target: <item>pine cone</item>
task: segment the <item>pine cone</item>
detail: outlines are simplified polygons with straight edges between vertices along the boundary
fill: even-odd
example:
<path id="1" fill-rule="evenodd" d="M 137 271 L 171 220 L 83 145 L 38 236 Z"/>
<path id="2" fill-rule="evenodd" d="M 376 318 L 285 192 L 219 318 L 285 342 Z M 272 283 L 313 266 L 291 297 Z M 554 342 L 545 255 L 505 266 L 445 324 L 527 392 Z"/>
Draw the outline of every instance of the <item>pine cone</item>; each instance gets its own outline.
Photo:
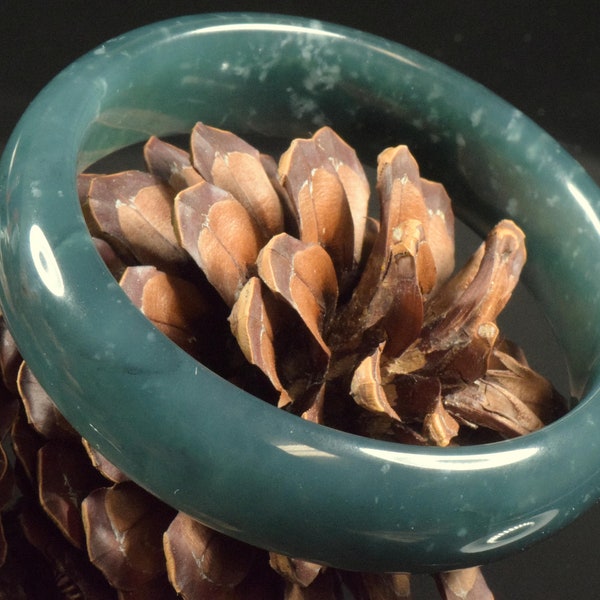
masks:
<path id="1" fill-rule="evenodd" d="M 82 208 L 100 254 L 133 302 L 161 331 L 197 359 L 237 385 L 302 418 L 358 434 L 405 443 L 442 446 L 490 441 L 532 432 L 564 413 L 566 403 L 548 382 L 529 367 L 522 351 L 501 335 L 496 320 L 516 286 L 526 255 L 523 233 L 513 221 L 500 221 L 463 268 L 454 272 L 454 215 L 444 186 L 424 179 L 406 145 L 386 149 L 379 155 L 377 170 L 378 220 L 369 215 L 370 185 L 356 153 L 327 126 L 308 139 L 295 140 L 277 162 L 233 134 L 198 123 L 192 131 L 189 152 L 152 136 L 143 149 L 147 171 L 129 170 L 114 174 L 83 174 L 77 179 Z M 10 429 L 20 475 L 18 517 L 23 537 L 46 565 L 56 598 L 227 600 L 305 600 L 338 598 L 344 586 L 358 598 L 372 600 L 411 598 L 409 574 L 348 573 L 257 549 L 213 531 L 148 494 L 107 461 L 69 426 L 22 360 L 6 329 L 2 327 L 1 362 L 8 401 L 0 414 L 0 435 Z M 441 597 L 492 598 L 478 568 L 436 575 Z M 0 489 L 9 478 L 0 467 Z"/>

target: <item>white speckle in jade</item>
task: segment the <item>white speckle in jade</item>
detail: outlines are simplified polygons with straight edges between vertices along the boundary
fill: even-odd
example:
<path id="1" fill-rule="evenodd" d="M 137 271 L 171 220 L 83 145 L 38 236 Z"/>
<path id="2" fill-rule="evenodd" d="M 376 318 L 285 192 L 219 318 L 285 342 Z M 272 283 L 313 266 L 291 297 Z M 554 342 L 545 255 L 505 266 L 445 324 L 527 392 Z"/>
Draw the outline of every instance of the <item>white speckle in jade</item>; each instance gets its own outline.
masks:
<path id="1" fill-rule="evenodd" d="M 517 199 L 514 198 L 510 198 L 507 203 L 506 210 L 508 214 L 512 217 L 516 216 L 518 212 L 518 203 Z"/>
<path id="2" fill-rule="evenodd" d="M 432 101 L 442 96 L 442 87 L 437 84 L 433 84 L 432 88 L 427 96 L 427 101 Z"/>
<path id="3" fill-rule="evenodd" d="M 423 119 L 419 118 L 418 118 L 411 120 L 411 123 L 416 129 L 421 130 L 423 129 L 424 125 Z"/>
<path id="4" fill-rule="evenodd" d="M 477 127 L 480 123 L 482 118 L 483 112 L 483 108 L 479 108 L 471 113 L 470 117 L 471 123 L 473 127 Z"/>
<path id="5" fill-rule="evenodd" d="M 324 63 L 311 70 L 305 78 L 303 82 L 305 89 L 309 91 L 312 91 L 317 88 L 326 90 L 330 90 L 336 85 L 340 78 L 341 72 L 340 66 L 336 64 L 330 65 Z"/>
<path id="6" fill-rule="evenodd" d="M 539 152 L 539 148 L 538 144 L 534 143 L 529 145 L 526 151 L 526 156 L 528 160 L 533 162 L 537 159 Z"/>
<path id="7" fill-rule="evenodd" d="M 511 119 L 506 128 L 506 137 L 507 141 L 512 142 L 518 142 L 521 140 L 523 127 L 524 125 L 522 117 L 522 113 L 519 111 L 514 111 L 513 115 Z"/>
<path id="8" fill-rule="evenodd" d="M 43 195 L 42 194 L 40 187 L 40 182 L 37 180 L 31 182 L 30 187 L 31 194 L 33 198 L 39 198 Z"/>

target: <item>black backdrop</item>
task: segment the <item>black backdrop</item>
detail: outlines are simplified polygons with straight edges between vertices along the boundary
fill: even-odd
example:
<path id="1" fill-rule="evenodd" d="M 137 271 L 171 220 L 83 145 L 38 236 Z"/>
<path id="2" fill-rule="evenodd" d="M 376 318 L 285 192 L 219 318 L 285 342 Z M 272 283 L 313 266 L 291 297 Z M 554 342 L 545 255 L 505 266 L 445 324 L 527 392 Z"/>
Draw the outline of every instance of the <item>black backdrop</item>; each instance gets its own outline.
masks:
<path id="1" fill-rule="evenodd" d="M 600 12 L 596 2 L 587 0 L 555 0 L 519 2 L 511 0 L 404 0 L 368 2 L 330 0 L 318 2 L 269 1 L 223 2 L 162 0 L 125 1 L 105 0 L 0 0 L 0 149 L 28 103 L 50 78 L 74 59 L 109 38 L 149 22 L 186 14 L 221 11 L 264 11 L 307 16 L 358 28 L 397 41 L 438 59 L 479 81 L 524 112 L 559 140 L 600 184 Z M 600 558 L 596 541 L 600 533 L 600 504 L 557 535 L 513 557 L 485 567 L 486 577 L 498 600 L 558 600 L 600 598 Z M 437 597 L 428 578 L 418 577 L 414 586 L 417 600 Z"/>

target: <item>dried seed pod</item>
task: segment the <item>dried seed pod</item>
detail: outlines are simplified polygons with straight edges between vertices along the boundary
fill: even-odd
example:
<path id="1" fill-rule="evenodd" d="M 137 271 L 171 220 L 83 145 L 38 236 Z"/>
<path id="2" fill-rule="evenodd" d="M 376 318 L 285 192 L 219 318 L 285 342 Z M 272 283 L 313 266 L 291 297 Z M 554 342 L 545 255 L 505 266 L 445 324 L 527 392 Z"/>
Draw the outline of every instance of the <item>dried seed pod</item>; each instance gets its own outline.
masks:
<path id="1" fill-rule="evenodd" d="M 437 368 L 444 372 L 444 380 L 459 381 L 470 383 L 485 376 L 488 369 L 490 360 L 499 332 L 497 325 L 492 322 L 479 324 L 476 330 L 472 332 L 470 339 L 465 336 L 456 336 L 456 347 L 445 354 Z"/>
<path id="2" fill-rule="evenodd" d="M 503 337 L 499 337 L 494 348 L 494 352 L 490 355 L 489 368 L 492 369 L 502 369 L 507 368 L 499 358 L 498 358 L 500 354 L 504 354 L 519 362 L 522 366 L 529 367 L 528 361 L 524 351 L 519 345 L 514 342 Z"/>
<path id="3" fill-rule="evenodd" d="M 427 258 L 418 270 L 418 277 L 423 293 L 428 294 L 434 286 L 437 275 L 436 267 L 428 241 L 430 215 L 422 191 L 422 184 L 417 163 L 406 146 L 385 149 L 378 157 L 377 180 L 377 187 L 380 199 L 381 227 L 374 249 L 374 260 L 380 263 L 393 243 L 398 242 L 404 236 L 402 232 L 408 222 L 415 222 L 423 228 L 423 233 L 419 237 L 419 242 L 427 247 Z"/>
<path id="4" fill-rule="evenodd" d="M 362 297 L 359 288 L 348 304 L 338 312 L 331 329 L 330 342 L 335 351 L 330 372 L 334 378 L 338 376 L 371 351 L 373 345 L 385 340 L 386 361 L 402 353 L 420 334 L 423 321 L 423 296 L 417 275 L 418 245 L 407 228 L 408 235 L 405 244 L 402 240 L 392 246 L 385 262 L 378 266 L 379 278 L 372 294 Z M 367 302 L 364 306 L 360 304 L 363 300 Z M 371 268 L 375 268 L 375 263 L 371 263 Z"/>
<path id="5" fill-rule="evenodd" d="M 205 357 L 208 350 L 201 345 L 199 334 L 212 311 L 210 306 L 198 287 L 186 280 L 163 272 L 151 266 L 128 267 L 120 280 L 121 286 L 131 300 L 157 328 L 190 354 L 200 360 Z M 213 344 L 212 340 L 205 340 L 205 345 Z"/>
<path id="6" fill-rule="evenodd" d="M 192 130 L 191 139 L 192 162 L 197 171 L 209 182 L 228 192 L 242 204 L 265 241 L 283 231 L 284 219 L 283 212 L 279 197 L 274 189 L 264 168 L 258 150 L 234 134 L 198 122 Z"/>
<path id="7" fill-rule="evenodd" d="M 500 434 L 504 437 L 510 438 L 526 434 L 540 429 L 544 424 L 522 400 L 496 382 L 490 381 L 483 378 L 477 380 L 473 383 L 462 386 L 457 389 L 445 394 L 443 402 L 448 411 L 457 418 L 479 427 L 485 427 Z"/>
<path id="8" fill-rule="evenodd" d="M 280 395 L 278 405 L 282 407 L 289 405 L 292 401 L 282 384 L 277 373 L 276 356 L 274 343 L 275 329 L 274 322 L 279 316 L 277 301 L 258 277 L 251 277 L 240 293 L 232 309 L 229 319 L 231 329 L 246 359 L 252 364 L 260 368 Z"/>
<path id="9" fill-rule="evenodd" d="M 314 134 L 313 138 L 320 152 L 323 164 L 329 162 L 334 168 L 344 189 L 352 218 L 354 238 L 354 256 L 355 264 L 359 264 L 362 256 L 370 192 L 370 186 L 361 162 L 353 149 L 329 127 L 323 127 Z"/>
<path id="10" fill-rule="evenodd" d="M 94 237 L 93 240 L 95 248 L 105 264 L 115 279 L 120 279 L 127 265 L 125 263 L 108 242 L 98 237 Z"/>
<path id="11" fill-rule="evenodd" d="M 411 600 L 412 596 L 411 594 L 410 575 L 406 573 L 374 574 L 376 573 L 363 573 L 361 576 L 366 593 L 369 600 Z"/>
<path id="12" fill-rule="evenodd" d="M 422 423 L 427 415 L 431 412 L 442 397 L 442 386 L 438 377 L 410 374 L 396 377 L 392 382 L 384 386 L 388 398 L 391 405 L 405 423 L 418 422 Z"/>
<path id="13" fill-rule="evenodd" d="M 152 496 L 131 482 L 123 482 L 108 488 L 99 488 L 90 493 L 82 503 L 82 514 L 86 537 L 88 554 L 91 562 L 100 569 L 111 585 L 119 590 L 136 590 L 165 573 L 165 562 L 162 547 L 162 535 L 175 515 L 175 511 Z"/>
<path id="14" fill-rule="evenodd" d="M 160 268 L 179 270 L 184 268 L 189 259 L 188 255 L 179 245 L 174 233 L 172 223 L 173 191 L 156 177 L 146 172 L 131 170 L 111 175 L 102 175 L 94 177 L 89 188 L 86 217 L 92 234 L 106 240 L 119 255 L 129 264 L 137 263 L 154 265 Z"/>
<path id="15" fill-rule="evenodd" d="M 30 482 L 34 482 L 37 477 L 37 456 L 39 450 L 47 441 L 28 424 L 24 410 L 21 410 L 12 424 L 11 435 L 12 448 L 23 470 L 26 477 Z"/>
<path id="16" fill-rule="evenodd" d="M 380 224 L 378 220 L 373 217 L 367 217 L 365 227 L 365 232 L 363 240 L 362 254 L 358 268 L 358 273 L 362 273 L 370 256 L 379 233 L 380 229 Z"/>
<path id="17" fill-rule="evenodd" d="M 488 587 L 479 566 L 471 568 L 454 571 L 440 573 L 435 576 L 436 583 L 443 600 L 493 600 L 494 596 Z"/>
<path id="18" fill-rule="evenodd" d="M 78 173 L 76 182 L 77 186 L 77 192 L 78 198 L 81 203 L 87 202 L 88 198 L 89 189 L 94 178 L 102 174 L 100 173 L 84 172 L 84 173 Z"/>
<path id="19" fill-rule="evenodd" d="M 525 237 L 521 229 L 513 221 L 503 220 L 491 230 L 482 245 L 483 250 L 475 253 L 474 260 L 466 266 L 466 274 L 460 273 L 457 277 L 459 284 L 449 281 L 449 289 L 460 294 L 448 299 L 450 306 L 442 308 L 437 302 L 427 309 L 427 333 L 432 337 L 441 337 L 444 332 L 452 327 L 461 327 L 469 331 L 475 331 L 481 323 L 493 322 L 505 306 L 514 291 L 526 259 L 526 254 L 524 242 Z M 439 295 L 442 299 L 446 294 L 446 290 L 441 287 Z M 473 276 L 468 272 L 477 269 Z"/>
<path id="20" fill-rule="evenodd" d="M 337 280 L 331 259 L 325 250 L 317 244 L 306 244 L 286 234 L 278 234 L 261 251 L 257 260 L 258 272 L 262 280 L 277 297 L 283 299 L 290 310 L 281 314 L 279 321 L 287 320 L 286 326 L 280 328 L 281 333 L 276 341 L 279 360 L 278 372 L 288 396 L 294 403 L 293 410 L 304 418 L 321 423 L 325 393 L 324 380 L 330 355 L 330 350 L 323 337 L 334 310 L 337 299 Z"/>
<path id="21" fill-rule="evenodd" d="M 400 422 L 392 419 L 384 415 L 373 413 L 363 412 L 357 420 L 355 427 L 352 431 L 356 434 L 375 439 L 383 440 L 397 443 L 424 446 L 430 445 L 430 441 L 423 435 L 420 424 Z"/>
<path id="22" fill-rule="evenodd" d="M 0 366 L 3 382 L 7 390 L 12 393 L 17 393 L 17 385 L 16 383 L 18 370 L 22 361 L 21 355 L 13 337 L 8 328 L 5 321 L 4 317 L 0 312 Z"/>
<path id="23" fill-rule="evenodd" d="M 93 466 L 98 471 L 108 480 L 117 483 L 129 481 L 129 477 L 105 458 L 97 449 L 92 447 L 88 440 L 82 439 L 83 446 Z"/>
<path id="24" fill-rule="evenodd" d="M 497 366 L 488 369 L 485 376 L 486 380 L 499 386 L 521 400 L 543 423 L 550 423 L 565 414 L 567 407 L 565 401 L 555 389 L 550 382 L 522 361 L 495 347 L 493 354 L 493 359 Z"/>
<path id="25" fill-rule="evenodd" d="M 274 552 L 269 552 L 269 563 L 271 567 L 291 584 L 296 584 L 304 588 L 310 586 L 315 580 L 320 573 L 324 571 L 324 567 L 315 563 L 282 555 Z"/>
<path id="26" fill-rule="evenodd" d="M 394 379 L 393 383 L 385 386 L 390 404 L 404 422 L 411 423 L 422 423 L 422 435 L 430 443 L 440 446 L 447 446 L 459 434 L 459 424 L 448 412 L 443 403 L 441 381 L 436 377 L 428 377 L 411 374 L 398 377 Z"/>
<path id="27" fill-rule="evenodd" d="M 155 136 L 151 136 L 144 146 L 143 153 L 145 162 L 149 172 L 166 183 L 176 192 L 180 191 L 195 184 L 202 182 L 203 178 L 191 164 L 191 158 L 189 153 L 177 147 L 162 140 Z"/>
<path id="28" fill-rule="evenodd" d="M 91 465 L 83 448 L 80 444 L 58 440 L 50 440 L 38 451 L 38 467 L 37 472 L 39 497 L 41 505 L 63 534 L 74 546 L 81 549 L 85 547 L 85 538 L 81 516 L 81 504 L 84 498 L 94 489 L 105 484 L 105 480 L 101 476 Z"/>
<path id="29" fill-rule="evenodd" d="M 257 363 L 263 371 L 279 394 L 279 398 L 271 397 L 270 388 L 265 390 L 265 383 L 260 387 L 260 379 L 255 382 L 259 387 L 249 391 L 277 404 L 281 408 L 287 408 L 296 414 L 313 421 L 320 422 L 325 394 L 325 378 L 328 362 L 328 356 L 314 338 L 296 312 L 282 300 L 272 297 L 273 304 L 269 310 L 273 309 L 273 315 L 268 316 L 270 322 L 268 326 L 273 338 L 265 336 L 266 332 L 260 330 L 260 319 L 267 318 L 266 313 L 261 316 L 264 307 L 255 306 L 257 313 L 247 322 L 248 315 L 240 314 L 240 323 L 233 322 L 238 336 L 249 334 L 254 336 L 251 342 Z M 258 360 L 264 360 L 270 350 L 266 347 L 272 343 L 276 363 L 266 363 L 261 366 Z M 272 295 L 271 291 L 263 285 L 263 294 Z M 264 345 L 259 353 L 258 344 Z"/>
<path id="30" fill-rule="evenodd" d="M 415 257 L 416 275 L 422 294 L 426 295 L 430 293 L 437 281 L 437 270 L 432 250 L 429 241 L 429 232 L 430 214 L 422 190 L 422 183 L 416 162 L 405 145 L 383 151 L 378 158 L 378 179 L 377 184 L 381 206 L 381 227 L 376 245 L 376 254 L 377 260 L 396 243 L 402 242 Z"/>
<path id="31" fill-rule="evenodd" d="M 452 363 L 453 359 L 478 336 L 483 338 L 482 342 L 474 341 L 484 351 L 489 351 L 489 338 L 494 336 L 487 324 L 493 324 L 514 290 L 526 257 L 523 232 L 511 221 L 501 221 L 489 234 L 483 244 L 461 271 L 441 286 L 435 297 L 426 307 L 425 322 L 420 337 L 403 353 L 397 358 L 388 362 L 384 367 L 383 379 L 386 383 L 397 374 L 414 372 L 419 370 L 431 373 L 441 373 L 443 364 Z M 458 361 L 454 361 L 454 369 L 448 376 L 455 376 Z"/>
<path id="32" fill-rule="evenodd" d="M 18 374 L 17 382 L 19 394 L 24 406 L 28 420 L 35 430 L 47 439 L 64 439 L 79 440 L 80 436 L 59 411 L 53 401 L 40 384 L 26 363 L 22 361 Z"/>
<path id="33" fill-rule="evenodd" d="M 333 135 L 321 130 L 310 139 L 295 139 L 287 151 L 281 156 L 279 164 L 279 176 L 296 208 L 299 222 L 299 237 L 302 242 L 320 244 L 330 255 L 338 277 L 340 288 L 344 289 L 351 278 L 355 263 L 355 240 L 353 219 L 347 194 L 336 168 L 337 155 L 327 156 L 328 151 L 337 152 L 340 148 L 320 145 Z M 365 231 L 362 223 L 360 231 Z M 338 165 L 344 160 L 341 156 Z"/>
<path id="34" fill-rule="evenodd" d="M 385 333 L 387 343 L 385 349 L 386 355 L 393 357 L 398 355 L 418 337 L 423 323 L 423 278 L 419 279 L 419 267 L 420 259 L 426 246 L 420 246 L 419 241 L 423 229 L 415 222 L 407 222 L 398 242 L 391 246 L 387 261 L 384 263 L 382 277 L 364 315 L 362 325 L 364 333 L 379 323 Z"/>
<path id="35" fill-rule="evenodd" d="M 455 268 L 455 220 L 451 204 L 451 200 L 442 184 L 421 178 L 421 188 L 428 213 L 427 232 L 427 240 L 432 253 L 435 264 L 437 277 L 436 286 L 441 285 L 451 276 Z"/>
<path id="36" fill-rule="evenodd" d="M 442 315 L 447 314 L 470 286 L 475 278 L 480 268 L 483 257 L 486 250 L 486 244 L 482 243 L 469 258 L 465 264 L 450 278 L 429 298 L 426 304 L 425 324 L 428 325 L 436 321 Z"/>
<path id="37" fill-rule="evenodd" d="M 30 503 L 26 503 L 22 508 L 19 519 L 27 541 L 42 554 L 51 567 L 52 573 L 52 581 L 47 581 L 45 589 L 41 590 L 42 595 L 32 597 L 50 597 L 51 591 L 50 585 L 56 588 L 59 597 L 69 600 L 115 600 L 115 593 L 97 569 L 88 561 L 86 556 L 67 541 L 45 516 L 39 508 Z M 31 570 L 35 567 L 29 563 L 29 575 L 35 571 L 35 580 L 42 579 L 40 569 Z"/>
<path id="38" fill-rule="evenodd" d="M 164 534 L 164 552 L 166 557 L 169 580 L 176 591 L 186 600 L 195 600 L 199 598 L 232 599 L 236 598 L 235 589 L 247 576 L 257 555 L 257 549 L 216 532 L 181 512 L 173 520 Z"/>
<path id="39" fill-rule="evenodd" d="M 370 411 L 387 415 L 391 418 L 400 421 L 401 419 L 396 412 L 390 405 L 387 398 L 385 390 L 381 382 L 380 367 L 381 356 L 383 351 L 384 343 L 380 343 L 377 348 L 366 357 L 362 361 L 354 372 L 350 389 L 351 394 L 357 404 Z"/>
<path id="40" fill-rule="evenodd" d="M 384 151 L 379 157 L 378 170 L 378 187 L 380 203 L 381 223 L 359 280 L 348 303 L 338 312 L 333 336 L 336 346 L 346 346 L 349 351 L 360 342 L 366 331 L 389 314 L 384 327 L 387 331 L 387 352 L 394 356 L 412 342 L 421 329 L 423 308 L 423 297 L 431 292 L 436 282 L 437 273 L 433 255 L 427 239 L 427 230 L 429 215 L 421 189 L 421 183 L 417 163 L 404 145 Z"/>
<path id="41" fill-rule="evenodd" d="M 426 238 L 426 228 L 421 222 L 415 219 L 407 219 L 394 230 L 393 239 L 395 243 L 391 247 L 392 252 L 400 244 L 404 251 L 414 257 L 416 275 L 416 279 L 419 288 L 423 296 L 427 296 L 435 286 L 437 278 L 437 270 L 430 243 Z"/>
<path id="42" fill-rule="evenodd" d="M 326 354 L 330 352 L 322 336 L 334 312 L 338 293 L 337 281 L 332 261 L 326 251 L 320 245 L 304 243 L 286 234 L 282 233 L 272 238 L 259 254 L 257 262 L 259 276 L 272 291 L 285 299 L 299 315 Z"/>
<path id="43" fill-rule="evenodd" d="M 240 291 L 250 276 L 263 241 L 262 237 L 247 210 L 229 193 L 205 182 L 193 186 L 179 193 L 175 200 L 175 224 L 177 235 L 182 247 L 186 249 L 205 274 L 208 280 L 218 292 L 229 307 L 233 305 Z"/>
<path id="44" fill-rule="evenodd" d="M 306 387 L 306 393 L 300 395 L 295 405 L 296 413 L 300 415 L 303 419 L 320 424 L 324 424 L 324 413 L 326 390 L 327 384 L 318 380 L 316 383 L 310 382 Z"/>
<path id="45" fill-rule="evenodd" d="M 459 434 L 459 422 L 453 418 L 446 409 L 441 398 L 440 398 L 426 415 L 423 422 L 423 431 L 427 438 L 432 441 L 435 445 L 443 447 L 448 446 L 453 439 Z"/>
<path id="46" fill-rule="evenodd" d="M 311 584 L 306 587 L 298 583 L 294 583 L 288 582 L 284 591 L 283 600 L 333 600 L 339 598 L 339 585 L 333 572 L 329 569 L 319 574 Z"/>
<path id="47" fill-rule="evenodd" d="M 325 390 L 325 381 L 329 360 L 329 354 L 315 338 L 297 312 L 286 301 L 275 297 L 276 302 L 271 320 L 273 324 L 273 339 L 275 354 L 277 360 L 276 371 L 283 389 L 287 395 L 280 396 L 280 405 L 305 418 L 320 422 Z"/>
<path id="48" fill-rule="evenodd" d="M 295 205 L 279 178 L 278 167 L 278 162 L 270 155 L 261 153 L 259 157 L 262 165 L 273 188 L 279 197 L 283 213 L 284 224 L 283 231 L 284 231 L 295 237 L 299 237 L 299 216 Z"/>

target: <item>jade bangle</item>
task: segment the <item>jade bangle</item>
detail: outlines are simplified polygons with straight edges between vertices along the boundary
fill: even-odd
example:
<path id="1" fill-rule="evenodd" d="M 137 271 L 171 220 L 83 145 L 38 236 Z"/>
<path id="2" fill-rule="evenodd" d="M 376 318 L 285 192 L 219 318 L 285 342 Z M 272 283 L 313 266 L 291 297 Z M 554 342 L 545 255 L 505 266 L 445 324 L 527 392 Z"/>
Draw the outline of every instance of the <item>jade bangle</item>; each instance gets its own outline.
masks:
<path id="1" fill-rule="evenodd" d="M 397 44 L 350 29 L 297 18 L 252 14 L 190 16 L 144 27 L 106 43 L 69 66 L 42 91 L 23 116 L 5 149 L 0 168 L 0 299 L 4 316 L 26 361 L 66 417 L 92 445 L 147 490 L 212 527 L 263 548 L 343 568 L 366 571 L 436 571 L 484 563 L 515 552 L 566 525 L 600 497 L 600 364 L 598 359 L 600 340 L 600 192 L 581 167 L 553 140 L 526 117 L 481 86 L 433 60 Z M 538 432 L 514 440 L 475 447 L 419 448 L 364 439 L 309 423 L 272 407 L 219 378 L 163 337 L 127 299 L 98 256 L 83 220 L 76 194 L 76 174 L 103 156 L 151 136 L 186 132 L 199 120 L 240 134 L 288 141 L 328 123 L 355 148 L 366 163 L 373 163 L 380 148 L 408 143 L 427 177 L 444 182 L 462 218 L 482 232 L 505 215 L 515 219 L 526 232 L 529 258 L 524 278 L 554 329 L 569 366 L 573 396 L 580 401 L 564 418 Z"/>

